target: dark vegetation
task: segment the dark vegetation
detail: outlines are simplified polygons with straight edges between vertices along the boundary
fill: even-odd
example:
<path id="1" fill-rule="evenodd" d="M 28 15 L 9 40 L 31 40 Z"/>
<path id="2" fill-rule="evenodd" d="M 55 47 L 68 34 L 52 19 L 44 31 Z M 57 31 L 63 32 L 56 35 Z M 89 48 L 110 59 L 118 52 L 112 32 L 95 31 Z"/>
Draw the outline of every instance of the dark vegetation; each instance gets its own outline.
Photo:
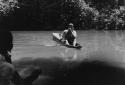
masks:
<path id="1" fill-rule="evenodd" d="M 125 7 L 123 6 L 125 2 L 124 0 L 82 0 L 19 0 L 18 2 L 18 6 L 21 8 L 14 8 L 14 11 L 10 12 L 9 12 L 7 16 L 1 16 L 0 24 L 1 28 L 5 29 L 18 30 L 62 30 L 66 28 L 67 24 L 71 22 L 74 23 L 76 29 L 88 30 L 89 29 L 96 29 L 100 30 L 104 29 L 115 30 L 121 29 L 120 30 L 125 28 Z"/>

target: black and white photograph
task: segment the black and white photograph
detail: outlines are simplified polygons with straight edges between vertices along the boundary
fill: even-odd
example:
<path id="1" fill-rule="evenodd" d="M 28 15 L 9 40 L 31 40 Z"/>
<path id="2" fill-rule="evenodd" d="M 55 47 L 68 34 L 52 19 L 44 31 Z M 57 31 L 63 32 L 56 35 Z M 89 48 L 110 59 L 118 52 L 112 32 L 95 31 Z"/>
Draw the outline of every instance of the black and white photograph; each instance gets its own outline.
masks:
<path id="1" fill-rule="evenodd" d="M 125 0 L 0 0 L 0 85 L 125 85 Z"/>

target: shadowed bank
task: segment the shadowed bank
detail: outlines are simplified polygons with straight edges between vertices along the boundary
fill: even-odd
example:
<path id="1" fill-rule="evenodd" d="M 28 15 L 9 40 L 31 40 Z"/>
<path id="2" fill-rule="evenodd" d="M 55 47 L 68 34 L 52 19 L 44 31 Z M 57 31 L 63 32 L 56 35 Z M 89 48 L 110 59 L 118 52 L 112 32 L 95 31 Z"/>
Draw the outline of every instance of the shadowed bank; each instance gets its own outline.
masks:
<path id="1" fill-rule="evenodd" d="M 115 65 L 115 63 L 113 64 L 108 63 L 105 61 L 106 62 L 102 62 L 98 60 L 93 60 L 91 61 L 85 60 L 81 62 L 71 61 L 66 62 L 59 58 L 54 58 L 48 59 L 38 58 L 40 59 L 31 60 L 33 59 L 25 60 L 23 59 L 19 61 L 14 63 L 15 64 L 17 69 L 20 70 L 20 74 L 22 69 L 30 69 L 28 70 L 22 71 L 22 75 L 25 75 L 26 77 L 26 73 L 30 73 L 30 71 L 33 71 L 30 68 L 37 66 L 41 68 L 43 72 L 39 78 L 34 83 L 34 85 L 124 85 L 125 83 L 125 69 Z"/>

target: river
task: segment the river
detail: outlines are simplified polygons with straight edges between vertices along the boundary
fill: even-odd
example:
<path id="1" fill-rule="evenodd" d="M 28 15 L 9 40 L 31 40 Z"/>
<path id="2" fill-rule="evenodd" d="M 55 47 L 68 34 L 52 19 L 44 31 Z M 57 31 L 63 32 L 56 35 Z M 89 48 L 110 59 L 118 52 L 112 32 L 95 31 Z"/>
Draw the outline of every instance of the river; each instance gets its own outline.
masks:
<path id="1" fill-rule="evenodd" d="M 12 60 L 14 61 L 19 60 L 25 58 L 30 58 L 34 59 L 41 58 L 45 58 L 49 59 L 50 58 L 57 57 L 62 59 L 65 61 L 82 61 L 87 59 L 88 60 L 95 60 L 106 61 L 110 63 L 116 62 L 117 63 L 123 66 L 124 66 L 125 58 L 125 32 L 123 31 L 77 31 L 78 36 L 77 37 L 77 41 L 82 45 L 82 49 L 80 50 L 75 49 L 73 48 L 69 48 L 62 46 L 61 46 L 54 41 L 53 41 L 52 37 L 52 33 L 55 32 L 62 32 L 60 31 L 13 31 L 12 33 L 14 38 L 13 43 L 14 43 L 14 47 L 11 54 L 12 54 Z"/>

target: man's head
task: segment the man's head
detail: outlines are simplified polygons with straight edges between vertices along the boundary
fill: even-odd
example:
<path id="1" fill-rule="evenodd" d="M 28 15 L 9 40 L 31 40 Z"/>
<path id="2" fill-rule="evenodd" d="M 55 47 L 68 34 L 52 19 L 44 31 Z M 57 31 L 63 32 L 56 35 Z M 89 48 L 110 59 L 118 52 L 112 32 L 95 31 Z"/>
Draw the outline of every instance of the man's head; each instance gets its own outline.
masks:
<path id="1" fill-rule="evenodd" d="M 69 28 L 72 30 L 74 30 L 74 26 L 73 23 L 69 23 Z"/>

